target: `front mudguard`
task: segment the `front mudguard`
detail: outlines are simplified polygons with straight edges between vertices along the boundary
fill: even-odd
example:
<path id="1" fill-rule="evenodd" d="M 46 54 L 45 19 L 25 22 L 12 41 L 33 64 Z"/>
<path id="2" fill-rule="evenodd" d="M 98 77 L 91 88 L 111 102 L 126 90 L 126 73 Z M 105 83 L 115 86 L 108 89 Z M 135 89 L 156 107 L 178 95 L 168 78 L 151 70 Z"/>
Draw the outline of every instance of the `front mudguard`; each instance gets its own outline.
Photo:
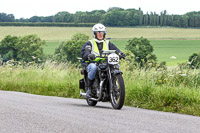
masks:
<path id="1" fill-rule="evenodd" d="M 114 75 L 122 74 L 124 73 L 120 70 L 113 70 L 112 73 Z"/>

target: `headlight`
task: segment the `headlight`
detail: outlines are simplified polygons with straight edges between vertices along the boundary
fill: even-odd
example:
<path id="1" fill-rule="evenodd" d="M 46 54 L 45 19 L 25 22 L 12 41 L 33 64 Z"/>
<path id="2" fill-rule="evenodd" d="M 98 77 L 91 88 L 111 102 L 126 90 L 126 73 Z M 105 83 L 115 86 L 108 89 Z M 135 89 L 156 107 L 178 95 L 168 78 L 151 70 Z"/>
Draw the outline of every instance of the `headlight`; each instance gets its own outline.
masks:
<path id="1" fill-rule="evenodd" d="M 100 64 L 99 67 L 101 70 L 105 70 L 107 68 L 107 64 L 103 63 L 104 64 Z"/>
<path id="2" fill-rule="evenodd" d="M 120 69 L 120 65 L 119 64 L 112 66 L 115 68 L 113 69 L 118 69 L 119 70 Z"/>

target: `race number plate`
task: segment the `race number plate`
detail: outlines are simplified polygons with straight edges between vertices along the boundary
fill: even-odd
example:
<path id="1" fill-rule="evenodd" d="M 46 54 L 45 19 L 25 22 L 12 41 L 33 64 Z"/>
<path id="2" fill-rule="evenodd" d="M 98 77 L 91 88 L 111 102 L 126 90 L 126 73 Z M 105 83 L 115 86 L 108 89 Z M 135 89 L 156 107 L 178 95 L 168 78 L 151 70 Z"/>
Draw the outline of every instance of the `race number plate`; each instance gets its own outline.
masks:
<path id="1" fill-rule="evenodd" d="M 119 62 L 119 56 L 117 54 L 113 53 L 109 55 L 108 56 L 108 63 L 111 64 L 118 64 Z"/>

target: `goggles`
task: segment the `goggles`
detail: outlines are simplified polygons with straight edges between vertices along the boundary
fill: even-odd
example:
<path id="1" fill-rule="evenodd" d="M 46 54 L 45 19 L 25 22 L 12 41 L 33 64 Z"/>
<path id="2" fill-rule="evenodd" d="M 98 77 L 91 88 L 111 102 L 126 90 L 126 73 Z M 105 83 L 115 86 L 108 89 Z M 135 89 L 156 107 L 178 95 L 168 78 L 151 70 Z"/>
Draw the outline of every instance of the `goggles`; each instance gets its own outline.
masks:
<path id="1" fill-rule="evenodd" d="M 105 32 L 103 31 L 97 31 L 94 33 L 105 34 Z"/>

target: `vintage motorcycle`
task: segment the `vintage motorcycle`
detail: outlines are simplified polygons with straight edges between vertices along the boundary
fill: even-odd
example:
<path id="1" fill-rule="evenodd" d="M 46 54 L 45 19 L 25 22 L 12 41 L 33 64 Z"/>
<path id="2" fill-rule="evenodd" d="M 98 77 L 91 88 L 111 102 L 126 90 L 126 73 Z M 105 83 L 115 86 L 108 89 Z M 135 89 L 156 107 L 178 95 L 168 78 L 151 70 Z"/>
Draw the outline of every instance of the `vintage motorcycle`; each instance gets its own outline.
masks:
<path id="1" fill-rule="evenodd" d="M 87 86 L 88 81 L 88 77 L 86 69 L 87 65 L 81 70 L 81 74 L 84 75 L 83 79 L 79 80 L 79 88 L 84 90 L 82 91 L 85 91 L 83 93 L 80 89 L 80 96 L 82 96 L 87 102 L 89 106 L 95 106 L 99 101 L 106 102 L 111 102 L 112 107 L 115 109 L 120 109 L 123 107 L 125 98 L 125 87 L 123 78 L 122 74 L 123 74 L 121 70 L 120 71 L 119 61 L 121 58 L 125 58 L 118 53 L 114 50 L 109 50 L 105 51 L 101 51 L 99 57 L 96 57 L 95 61 L 91 61 L 87 63 L 92 62 L 96 64 L 98 68 L 98 70 L 94 81 L 92 87 L 93 87 L 92 91 L 92 95 L 94 95 L 90 98 L 87 98 L 85 92 L 87 91 L 88 85 Z"/>

